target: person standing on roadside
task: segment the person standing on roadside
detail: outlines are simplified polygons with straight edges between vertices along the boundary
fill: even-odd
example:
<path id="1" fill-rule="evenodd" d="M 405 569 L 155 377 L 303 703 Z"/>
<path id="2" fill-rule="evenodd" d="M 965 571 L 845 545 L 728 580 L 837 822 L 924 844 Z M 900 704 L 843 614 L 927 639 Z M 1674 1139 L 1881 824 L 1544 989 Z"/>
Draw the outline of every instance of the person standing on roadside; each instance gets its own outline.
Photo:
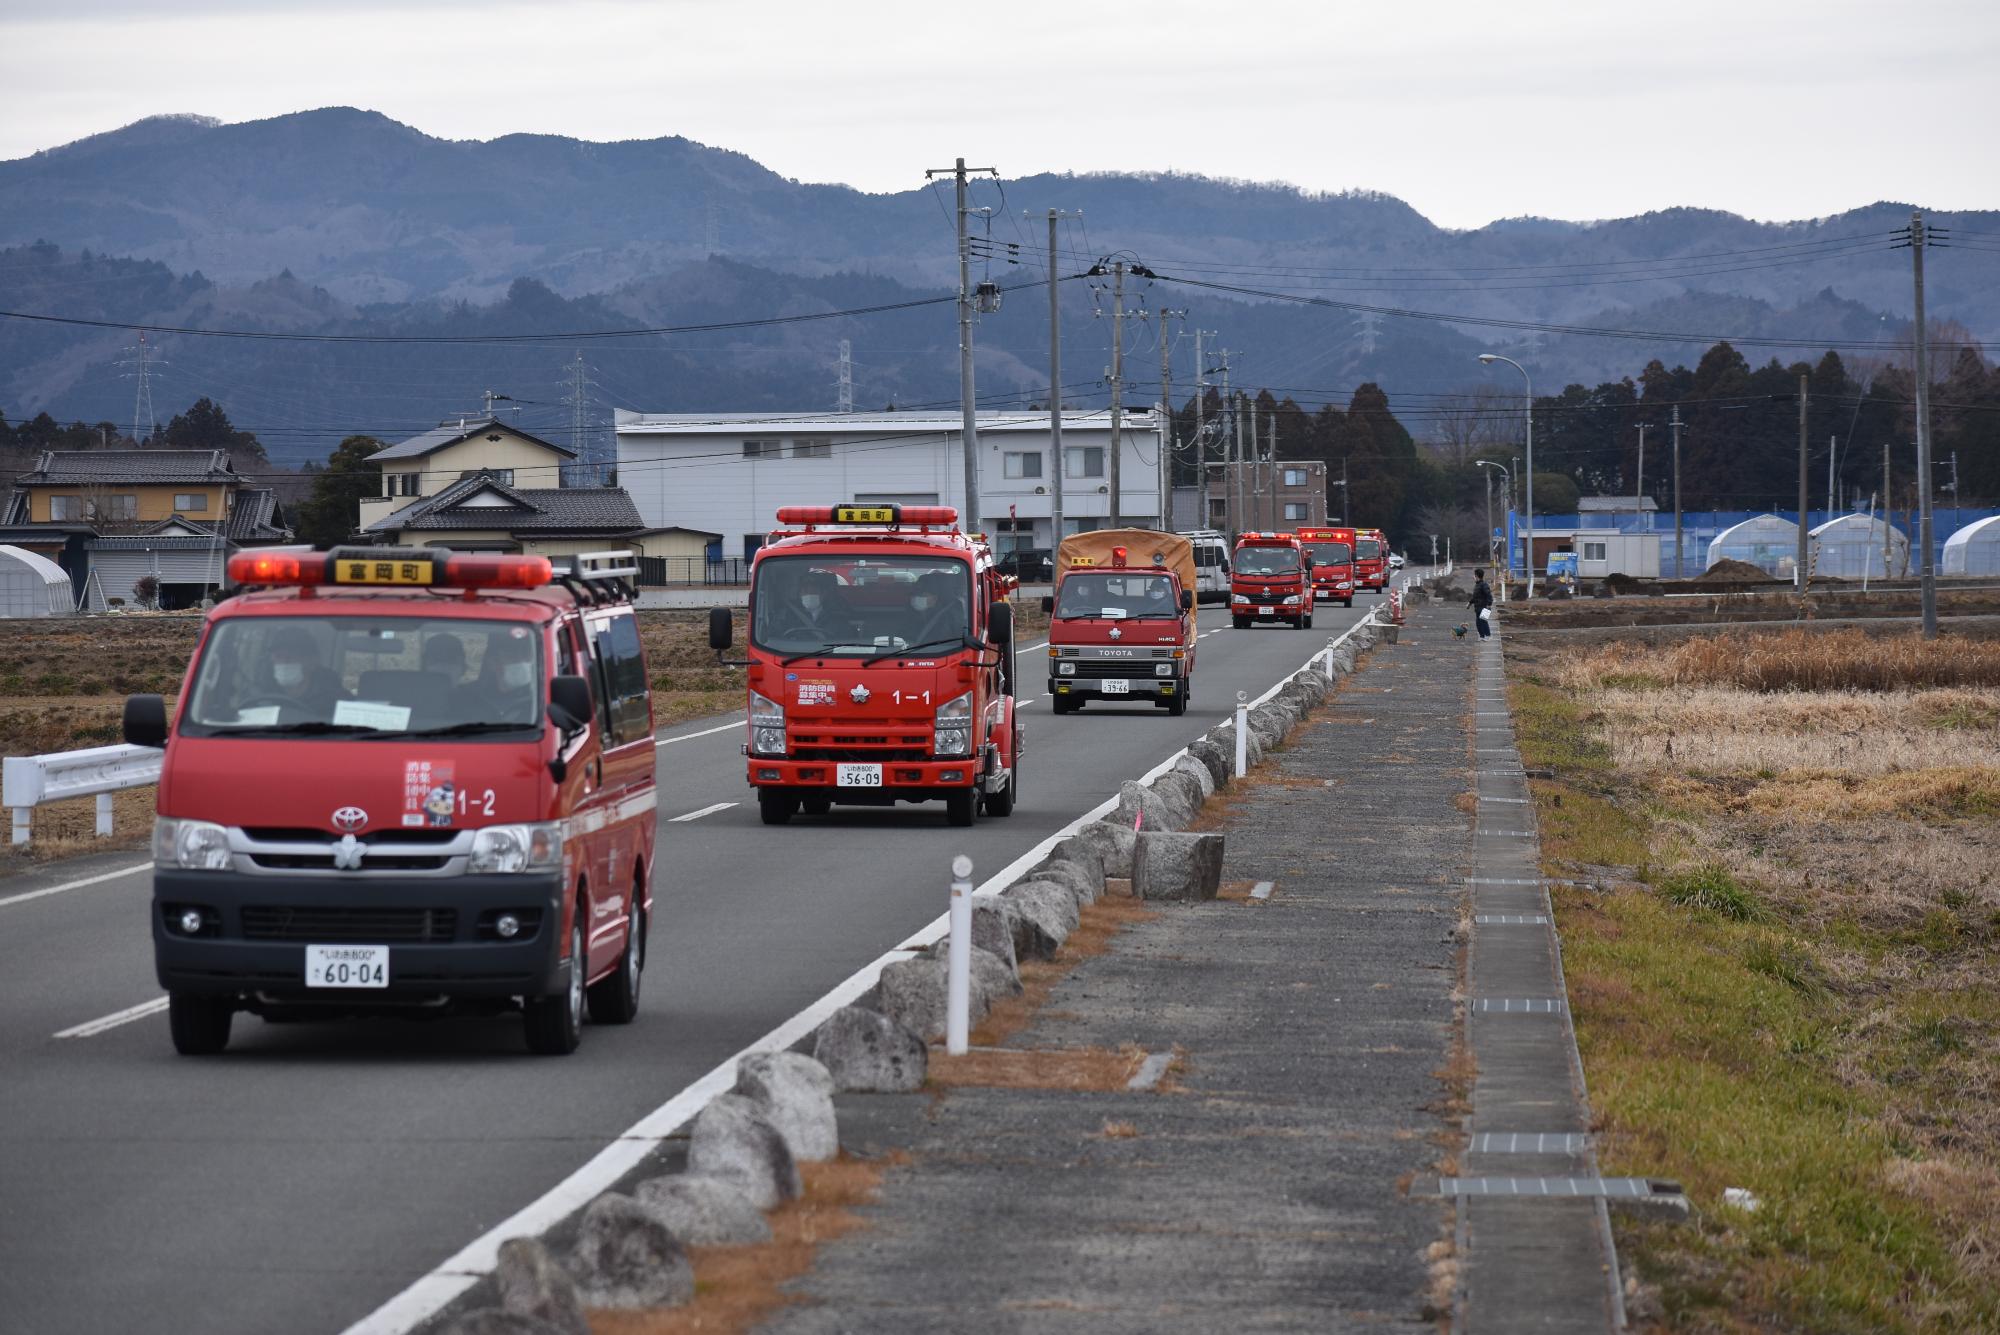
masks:
<path id="1" fill-rule="evenodd" d="M 1486 640 L 1491 634 L 1489 610 L 1494 602 L 1491 589 L 1486 581 L 1483 569 L 1476 569 L 1474 586 L 1468 603 L 1474 612 L 1475 622 L 1479 637 Z"/>

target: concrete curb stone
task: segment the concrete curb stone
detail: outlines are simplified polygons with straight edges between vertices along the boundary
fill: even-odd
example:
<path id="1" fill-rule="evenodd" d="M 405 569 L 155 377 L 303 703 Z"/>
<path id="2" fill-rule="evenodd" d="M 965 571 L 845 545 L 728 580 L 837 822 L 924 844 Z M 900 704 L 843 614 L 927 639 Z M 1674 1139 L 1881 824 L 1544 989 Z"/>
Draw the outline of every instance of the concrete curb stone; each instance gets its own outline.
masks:
<path id="1" fill-rule="evenodd" d="M 1173 808 L 1174 818 L 1170 829 L 1183 829 L 1191 823 L 1202 807 L 1205 795 L 1198 781 L 1176 769 L 1171 769 L 1153 779 L 1150 786 Z"/>
<path id="2" fill-rule="evenodd" d="M 1102 893 L 1102 877 L 1092 877 L 1085 867 L 1067 860 L 1051 857 L 1027 873 L 1022 879 L 1051 881 L 1066 886 L 1081 904 L 1093 904 Z"/>
<path id="3" fill-rule="evenodd" d="M 1218 790 L 1226 787 L 1230 781 L 1233 764 L 1233 752 L 1228 751 L 1208 733 L 1189 746 L 1189 757 L 1201 764 L 1211 777 L 1212 787 Z"/>
<path id="4" fill-rule="evenodd" d="M 734 1245 L 768 1241 L 772 1233 L 761 1212 L 737 1184 L 729 1180 L 705 1175 L 681 1173 L 648 1179 L 636 1185 L 632 1198 L 686 1246 Z"/>
<path id="5" fill-rule="evenodd" d="M 1133 828 L 1137 818 L 1143 816 L 1142 828 L 1149 830 L 1172 829 L 1185 822 L 1185 818 L 1176 819 L 1176 812 L 1166 798 L 1149 786 L 1133 781 L 1125 781 L 1120 788 L 1118 804 L 1111 818 L 1128 828 Z"/>
<path id="6" fill-rule="evenodd" d="M 800 1194 L 802 1187 L 799 1171 L 783 1136 L 754 1102 L 739 1095 L 727 1094 L 716 1097 L 694 1120 L 688 1152 L 688 1165 L 690 1172 L 724 1178 L 737 1184 L 759 1209 L 769 1209 Z"/>
<path id="7" fill-rule="evenodd" d="M 1163 900 L 1184 901 L 1213 900 L 1219 891 L 1225 846 L 1224 836 L 1216 833 L 1141 833 L 1136 849 L 1133 888 L 1136 897 L 1148 901 Z"/>
<path id="8" fill-rule="evenodd" d="M 543 1243 L 532 1237 L 506 1239 L 500 1246 L 494 1277 L 501 1306 L 469 1311 L 447 1326 L 447 1335 L 590 1335 L 576 1284 Z"/>
<path id="9" fill-rule="evenodd" d="M 1075 837 L 1080 838 L 1097 853 L 1105 878 L 1129 878 L 1133 831 L 1129 819 L 1121 826 L 1113 820 L 1100 820 L 1086 823 Z"/>
<path id="10" fill-rule="evenodd" d="M 975 947 L 990 952 L 1005 964 L 1011 976 L 1018 982 L 1018 958 L 1014 943 L 1015 925 L 1014 920 L 1020 911 L 1017 906 L 1003 897 L 997 896 L 976 901 L 973 906 L 972 921 L 972 942 Z"/>
<path id="11" fill-rule="evenodd" d="M 810 1056 L 786 1052 L 755 1053 L 740 1060 L 734 1092 L 756 1103 L 783 1137 L 796 1162 L 815 1162 L 833 1158 L 839 1148 L 833 1101 L 834 1081 L 824 1065 Z"/>
<path id="12" fill-rule="evenodd" d="M 1189 754 L 1181 757 L 1175 763 L 1174 772 L 1184 775 L 1193 780 L 1201 794 L 1201 799 L 1204 804 L 1216 791 L 1216 781 L 1206 764 Z"/>
<path id="13" fill-rule="evenodd" d="M 1010 901 L 1017 911 L 1013 920 L 1015 949 L 1018 959 L 1047 959 L 1053 957 L 1079 923 L 1079 906 L 1073 894 L 1064 885 L 1046 881 L 1019 882 L 1001 893 L 1000 898 Z"/>
<path id="14" fill-rule="evenodd" d="M 576 1243 L 568 1264 L 584 1306 L 625 1310 L 681 1306 L 692 1300 L 695 1286 L 692 1266 L 681 1243 L 652 1213 L 628 1196 L 608 1192 L 597 1197 L 584 1211 Z"/>
<path id="15" fill-rule="evenodd" d="M 928 1050 L 922 1037 L 885 1014 L 855 1004 L 839 1009 L 815 1030 L 812 1055 L 826 1067 L 837 1088 L 843 1091 L 889 1093 L 912 1091 L 922 1086 L 927 1075 Z"/>

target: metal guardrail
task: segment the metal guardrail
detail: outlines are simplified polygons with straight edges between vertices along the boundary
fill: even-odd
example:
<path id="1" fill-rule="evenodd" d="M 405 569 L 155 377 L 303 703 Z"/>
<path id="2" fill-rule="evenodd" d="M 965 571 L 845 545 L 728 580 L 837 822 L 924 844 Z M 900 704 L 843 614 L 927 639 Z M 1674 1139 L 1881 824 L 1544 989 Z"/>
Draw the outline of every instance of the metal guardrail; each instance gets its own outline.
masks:
<path id="1" fill-rule="evenodd" d="M 96 835 L 107 838 L 112 832 L 112 792 L 158 782 L 164 754 L 162 749 L 120 744 L 37 756 L 6 757 L 0 768 L 0 804 L 12 809 L 12 845 L 23 846 L 30 842 L 32 810 L 47 802 L 96 795 Z"/>

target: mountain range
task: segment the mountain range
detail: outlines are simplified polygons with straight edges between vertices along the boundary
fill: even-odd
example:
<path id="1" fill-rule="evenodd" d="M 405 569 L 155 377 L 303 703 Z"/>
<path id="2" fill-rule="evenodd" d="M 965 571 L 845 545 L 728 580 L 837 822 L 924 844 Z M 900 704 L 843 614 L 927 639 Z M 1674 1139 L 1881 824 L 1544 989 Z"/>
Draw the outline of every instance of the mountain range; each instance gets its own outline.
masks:
<path id="1" fill-rule="evenodd" d="M 949 181 L 886 196 L 783 178 L 739 153 L 674 137 L 611 144 L 520 134 L 483 142 L 441 140 L 372 112 L 335 108 L 229 125 L 194 116 L 159 117 L 0 165 L 0 311 L 287 334 L 462 336 L 719 324 L 949 298 L 957 276 Z M 1043 175 L 974 183 L 974 277 L 1008 290 L 977 331 L 981 402 L 1012 405 L 1046 399 L 1046 209 L 1082 212 L 1062 228 L 1066 400 L 1102 403 L 1112 301 L 1108 277 L 1081 277 L 1099 257 L 1120 256 L 1158 277 L 1127 279 L 1127 308 L 1186 310 L 1169 328 L 1177 390 L 1193 375 L 1192 331 L 1206 329 L 1209 368 L 1230 348 L 1233 380 L 1315 404 L 1375 380 L 1404 403 L 1494 380 L 1472 357 L 1490 347 L 1531 365 L 1540 390 L 1636 374 L 1649 358 L 1690 362 L 1720 334 L 1783 341 L 1747 350 L 1755 361 L 1891 342 L 1907 335 L 1910 257 L 1895 246 L 1911 207 L 1879 202 L 1822 220 L 1768 223 L 1691 207 L 1598 223 L 1516 218 L 1465 232 L 1437 227 L 1399 199 L 1180 175 Z M 531 429 L 566 431 L 574 418 L 559 402 L 582 351 L 590 436 L 600 436 L 612 404 L 656 410 L 832 409 L 838 340 L 850 341 L 857 407 L 955 402 L 957 333 L 949 300 L 877 314 L 642 338 L 495 345 L 316 343 L 154 336 L 147 375 L 161 419 L 206 393 L 266 441 L 274 459 L 316 458 L 353 430 L 394 435 L 479 406 L 488 388 L 513 398 Z M 0 319 L 0 414 L 130 421 L 137 347 L 127 331 Z M 1977 335 L 2000 330 L 2000 256 L 1970 245 L 1931 256 L 1929 311 Z M 1538 325 L 1663 331 L 1687 338 L 1640 340 L 1451 322 L 1276 300 L 1280 296 Z M 1139 402 L 1158 394 L 1158 347 L 1152 325 L 1127 327 L 1127 377 Z M 1962 232 L 2000 234 L 2000 211 L 1931 218 Z"/>

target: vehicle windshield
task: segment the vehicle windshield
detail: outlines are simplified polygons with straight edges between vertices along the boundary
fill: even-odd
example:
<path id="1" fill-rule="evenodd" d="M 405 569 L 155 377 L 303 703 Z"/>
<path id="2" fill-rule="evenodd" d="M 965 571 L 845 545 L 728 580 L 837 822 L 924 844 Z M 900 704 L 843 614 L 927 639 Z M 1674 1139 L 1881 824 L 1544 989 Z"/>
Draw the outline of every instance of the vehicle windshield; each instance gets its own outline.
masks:
<path id="1" fill-rule="evenodd" d="M 1055 616 L 1059 619 L 1098 617 L 1114 619 L 1159 618 L 1178 618 L 1180 614 L 1171 577 L 1149 573 L 1097 572 L 1073 572 L 1064 577 Z"/>
<path id="2" fill-rule="evenodd" d="M 1358 538 L 1356 544 L 1356 554 L 1359 559 L 1371 560 L 1380 558 L 1382 553 L 1381 545 L 1379 540 L 1368 538 Z"/>
<path id="3" fill-rule="evenodd" d="M 179 723 L 183 734 L 211 736 L 353 735 L 376 739 L 440 733 L 537 735 L 543 725 L 545 700 L 543 640 L 537 628 L 517 622 L 399 616 L 290 614 L 228 618 L 217 623 L 207 640 Z"/>
<path id="4" fill-rule="evenodd" d="M 1318 542 L 1306 544 L 1305 549 L 1312 559 L 1315 566 L 1344 565 L 1351 563 L 1352 555 L 1348 544 L 1337 542 Z"/>
<path id="5" fill-rule="evenodd" d="M 756 567 L 750 618 L 750 637 L 755 646 L 782 657 L 865 656 L 923 647 L 942 653 L 956 648 L 970 636 L 971 567 L 968 561 L 944 554 L 858 556 L 831 551 L 824 554 L 764 557 Z"/>
<path id="6" fill-rule="evenodd" d="M 1247 546 L 1236 549 L 1235 571 L 1238 575 L 1259 576 L 1289 573 L 1299 570 L 1300 555 L 1297 549 L 1286 546 Z"/>

